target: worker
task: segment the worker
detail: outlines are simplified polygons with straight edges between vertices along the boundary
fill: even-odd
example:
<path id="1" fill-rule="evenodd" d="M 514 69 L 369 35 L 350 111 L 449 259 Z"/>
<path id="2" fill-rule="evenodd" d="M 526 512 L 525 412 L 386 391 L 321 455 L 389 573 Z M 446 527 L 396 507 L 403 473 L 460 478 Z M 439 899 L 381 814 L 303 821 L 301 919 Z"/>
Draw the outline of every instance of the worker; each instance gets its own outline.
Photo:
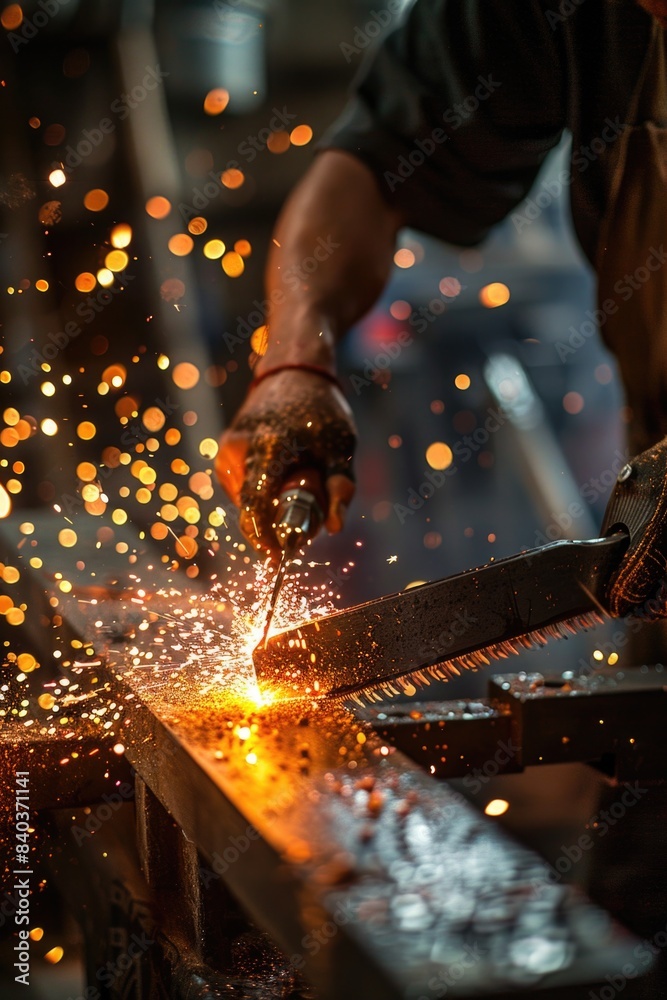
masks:
<path id="1" fill-rule="evenodd" d="M 480 243 L 498 221 L 512 215 L 519 235 L 526 218 L 521 208 L 547 155 L 559 144 L 564 128 L 572 132 L 572 156 L 550 196 L 569 189 L 575 230 L 584 251 L 597 272 L 597 322 L 605 342 L 616 355 L 631 412 L 630 445 L 635 454 L 667 434 L 667 312 L 664 308 L 667 253 L 667 84 L 664 30 L 667 23 L 667 0 L 415 0 L 402 24 L 389 34 L 364 69 L 349 107 L 321 146 L 313 164 L 289 198 L 277 222 L 267 263 L 268 347 L 257 363 L 248 395 L 220 442 L 216 471 L 224 488 L 240 508 L 240 527 L 259 550 L 276 553 L 274 500 L 288 475 L 300 467 L 315 466 L 326 484 L 325 525 L 330 532 L 340 531 L 354 490 L 352 464 L 356 432 L 353 417 L 335 374 L 336 341 L 372 307 L 389 277 L 398 229 L 407 225 L 463 247 Z"/>

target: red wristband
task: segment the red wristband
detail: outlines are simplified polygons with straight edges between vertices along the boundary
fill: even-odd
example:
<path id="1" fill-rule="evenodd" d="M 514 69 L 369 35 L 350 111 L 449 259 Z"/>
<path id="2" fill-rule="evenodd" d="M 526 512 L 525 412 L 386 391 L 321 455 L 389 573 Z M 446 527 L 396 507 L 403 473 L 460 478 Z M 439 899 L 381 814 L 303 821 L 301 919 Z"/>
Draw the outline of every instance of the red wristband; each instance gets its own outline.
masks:
<path id="1" fill-rule="evenodd" d="M 271 368 L 265 371 L 253 379 L 249 386 L 249 391 L 253 389 L 268 377 L 283 371 L 292 370 L 305 371 L 320 376 L 338 387 L 342 392 L 343 388 L 339 380 L 336 376 L 326 369 L 317 365 L 305 363 L 289 363 Z"/>

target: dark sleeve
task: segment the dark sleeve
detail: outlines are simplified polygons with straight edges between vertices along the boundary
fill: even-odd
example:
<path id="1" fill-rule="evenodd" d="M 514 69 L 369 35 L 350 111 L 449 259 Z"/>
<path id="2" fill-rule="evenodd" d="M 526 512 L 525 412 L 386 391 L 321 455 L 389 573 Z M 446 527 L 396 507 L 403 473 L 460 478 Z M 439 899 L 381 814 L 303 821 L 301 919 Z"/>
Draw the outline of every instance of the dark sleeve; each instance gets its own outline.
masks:
<path id="1" fill-rule="evenodd" d="M 403 24 L 390 34 L 362 71 L 350 104 L 319 147 L 344 149 L 360 157 L 376 175 L 383 195 L 406 214 L 407 224 L 453 243 L 469 246 L 482 240 L 494 224 L 501 220 L 526 196 L 547 153 L 558 144 L 566 119 L 567 70 L 563 32 L 554 30 L 553 3 L 536 0 L 416 0 Z"/>

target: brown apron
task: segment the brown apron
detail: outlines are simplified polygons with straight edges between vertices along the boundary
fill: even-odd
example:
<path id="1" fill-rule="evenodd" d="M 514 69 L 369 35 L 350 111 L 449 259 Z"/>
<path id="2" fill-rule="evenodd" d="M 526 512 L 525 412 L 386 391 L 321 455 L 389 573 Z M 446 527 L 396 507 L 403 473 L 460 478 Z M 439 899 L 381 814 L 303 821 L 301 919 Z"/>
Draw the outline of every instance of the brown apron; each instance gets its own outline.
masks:
<path id="1" fill-rule="evenodd" d="M 602 223 L 597 258 L 599 308 L 604 318 L 600 325 L 602 337 L 617 358 L 625 388 L 627 402 L 632 412 L 629 427 L 630 454 L 641 452 L 667 434 L 667 80 L 665 62 L 665 31 L 654 21 L 650 52 L 632 100 L 629 125 L 620 136 L 615 152 L 617 158 L 608 193 L 608 207 Z"/>
<path id="2" fill-rule="evenodd" d="M 617 158 L 612 172 L 605 217 L 602 222 L 597 257 L 599 308 L 604 318 L 600 325 L 602 337 L 617 358 L 631 415 L 627 432 L 630 455 L 637 454 L 667 435 L 667 76 L 665 64 L 665 32 L 655 20 L 648 55 L 632 98 L 627 128 L 621 133 L 615 152 Z M 625 649 L 624 664 L 662 662 L 667 646 L 667 623 L 644 626 Z"/>

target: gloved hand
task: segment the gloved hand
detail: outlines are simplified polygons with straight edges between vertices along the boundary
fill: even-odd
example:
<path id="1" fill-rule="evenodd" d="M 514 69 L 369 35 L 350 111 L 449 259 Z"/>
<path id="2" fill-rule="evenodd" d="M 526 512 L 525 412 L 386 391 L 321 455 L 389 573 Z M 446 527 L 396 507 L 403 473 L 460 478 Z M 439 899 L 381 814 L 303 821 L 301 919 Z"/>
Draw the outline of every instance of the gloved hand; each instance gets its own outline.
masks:
<path id="1" fill-rule="evenodd" d="M 317 374 L 305 371 L 287 370 L 272 374 L 251 390 L 228 429 L 222 434 L 216 462 L 216 473 L 229 498 L 240 508 L 239 523 L 245 536 L 256 549 L 275 555 L 281 551 L 272 526 L 276 510 L 275 501 L 291 472 L 306 468 L 314 468 L 320 472 L 326 490 L 328 509 L 324 511 L 326 527 L 332 534 L 342 529 L 347 507 L 354 493 L 352 460 L 356 439 L 356 429 L 351 411 L 340 389 Z"/>
<path id="2" fill-rule="evenodd" d="M 605 536 L 620 528 L 626 530 L 630 536 L 629 546 L 611 586 L 607 601 L 610 613 L 616 617 L 634 616 L 648 621 L 667 617 L 667 437 L 630 461 L 619 473 L 615 487 L 607 506 L 601 531 Z"/>

